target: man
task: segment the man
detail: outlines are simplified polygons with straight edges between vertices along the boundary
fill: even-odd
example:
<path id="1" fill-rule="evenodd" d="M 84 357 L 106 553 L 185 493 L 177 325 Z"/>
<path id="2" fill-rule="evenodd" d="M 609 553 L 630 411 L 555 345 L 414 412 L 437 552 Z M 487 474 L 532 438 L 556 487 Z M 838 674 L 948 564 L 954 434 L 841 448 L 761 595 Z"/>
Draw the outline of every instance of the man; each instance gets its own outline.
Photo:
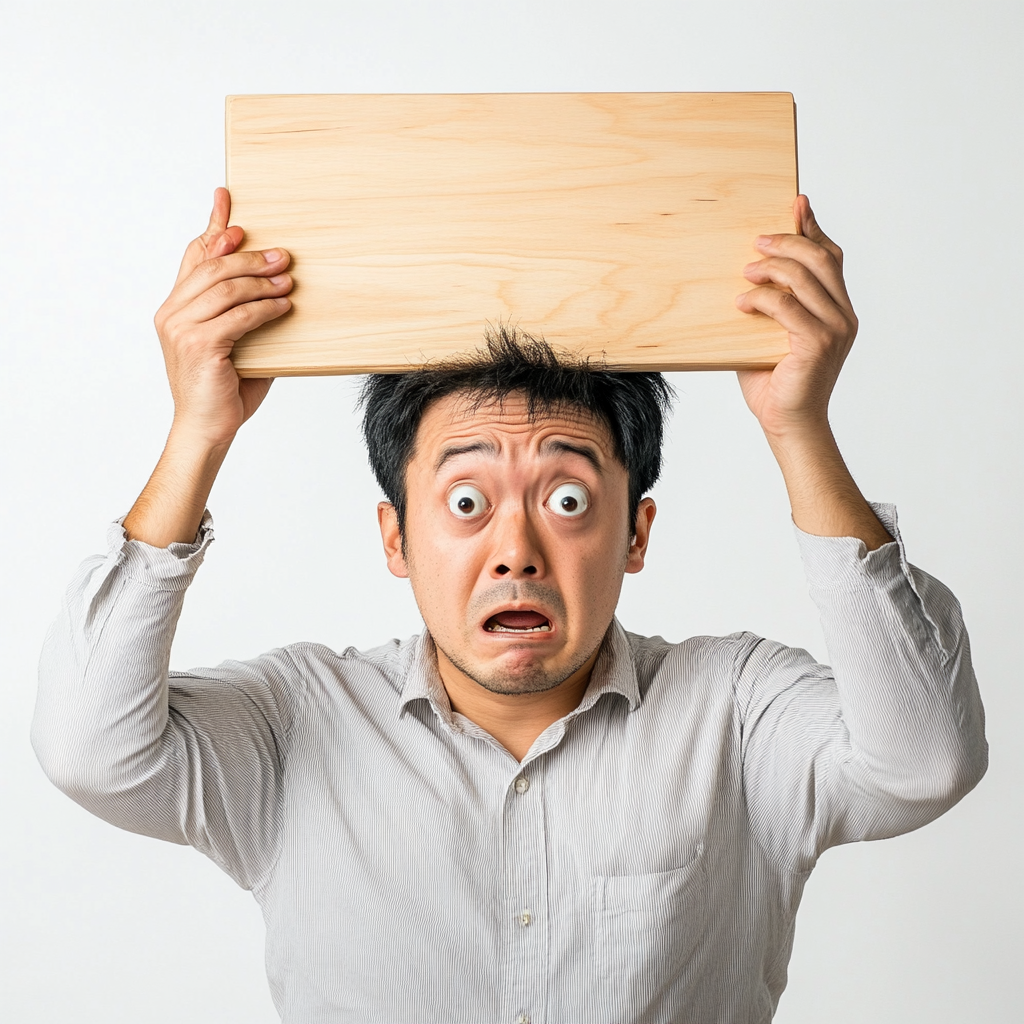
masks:
<path id="1" fill-rule="evenodd" d="M 901 834 L 939 816 L 978 782 L 986 767 L 983 715 L 958 604 L 940 583 L 906 563 L 892 507 L 867 504 L 846 469 L 827 424 L 828 399 L 857 330 L 836 247 L 819 229 L 804 196 L 793 207 L 800 233 L 760 237 L 739 308 L 772 316 L 789 332 L 791 351 L 774 370 L 741 372 L 740 383 L 784 474 L 813 597 L 819 605 L 833 667 L 749 633 L 672 643 L 626 633 L 613 616 L 624 573 L 642 570 L 656 506 L 645 494 L 658 475 L 666 385 L 658 374 L 619 374 L 558 362 L 544 345 L 506 330 L 491 337 L 483 353 L 437 368 L 367 381 L 364 427 L 372 464 L 388 499 L 377 510 L 389 570 L 410 580 L 427 629 L 422 636 L 362 653 L 302 644 L 210 670 L 168 674 L 169 648 L 184 594 L 212 537 L 206 499 L 234 435 L 266 395 L 270 381 L 239 380 L 228 358 L 235 340 L 289 308 L 286 252 L 236 253 L 242 231 L 228 226 L 229 196 L 219 189 L 208 231 L 189 246 L 174 290 L 156 317 L 176 411 L 161 462 L 131 511 L 110 533 L 110 551 L 83 564 L 44 649 L 33 743 L 50 778 L 85 807 L 120 826 L 202 849 L 261 901 L 268 927 L 268 968 L 274 999 L 285 1022 L 399 1021 L 584 1022 L 661 1021 L 732 1024 L 770 1021 L 784 986 L 800 892 L 821 851 L 834 844 Z"/>

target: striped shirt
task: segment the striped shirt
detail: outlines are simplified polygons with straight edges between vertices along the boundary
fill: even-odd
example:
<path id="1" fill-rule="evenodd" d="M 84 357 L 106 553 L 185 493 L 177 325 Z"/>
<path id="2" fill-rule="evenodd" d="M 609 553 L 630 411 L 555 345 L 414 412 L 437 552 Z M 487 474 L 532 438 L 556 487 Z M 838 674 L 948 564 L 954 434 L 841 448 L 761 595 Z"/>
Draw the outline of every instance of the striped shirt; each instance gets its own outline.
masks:
<path id="1" fill-rule="evenodd" d="M 267 926 L 267 962 L 273 997 L 285 1024 L 417 1022 L 761 1024 L 770 1020 L 785 985 L 797 907 L 809 872 L 827 846 L 905 833 L 937 817 L 976 784 L 988 764 L 983 715 L 959 607 L 945 586 L 907 563 L 891 506 L 874 506 L 896 541 L 868 554 L 858 540 L 798 535 L 813 598 L 819 607 L 833 668 L 818 664 L 807 653 L 745 633 L 672 642 L 630 634 L 613 620 L 580 706 L 542 732 L 521 764 L 485 731 L 451 709 L 428 634 L 362 652 L 303 643 L 211 669 L 168 672 L 169 652 L 184 594 L 213 536 L 208 515 L 195 544 L 159 549 L 132 540 L 114 523 L 108 554 L 87 559 L 76 576 L 44 648 L 32 742 L 51 780 L 86 808 L 120 827 L 201 849 L 259 900 Z"/>

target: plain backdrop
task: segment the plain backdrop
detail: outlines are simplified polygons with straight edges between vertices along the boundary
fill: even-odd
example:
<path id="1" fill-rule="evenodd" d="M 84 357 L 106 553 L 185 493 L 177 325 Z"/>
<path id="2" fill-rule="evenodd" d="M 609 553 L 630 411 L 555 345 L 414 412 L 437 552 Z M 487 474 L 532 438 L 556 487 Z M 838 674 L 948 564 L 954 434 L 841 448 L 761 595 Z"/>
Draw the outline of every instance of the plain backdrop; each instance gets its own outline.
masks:
<path id="1" fill-rule="evenodd" d="M 0 29 L 0 377 L 2 537 L 0 775 L 0 1019 L 27 1024 L 105 1022 L 265 1024 L 276 1020 L 262 966 L 263 927 L 255 902 L 198 853 L 119 831 L 85 813 L 46 782 L 27 742 L 39 648 L 75 565 L 102 546 L 106 524 L 128 509 L 158 456 L 172 413 L 151 317 L 171 286 L 184 245 L 205 226 L 213 188 L 223 181 L 223 98 L 228 93 L 657 90 L 790 90 L 798 100 L 801 180 L 823 226 L 847 251 L 847 280 L 863 327 L 833 401 L 834 430 L 866 495 L 897 503 L 910 559 L 949 584 L 962 601 L 987 711 L 992 766 L 979 788 L 937 823 L 906 837 L 827 852 L 810 882 L 799 917 L 790 980 L 776 1019 L 784 1024 L 1019 1022 L 1024 910 L 1020 659 L 1022 544 L 1021 120 L 1024 8 L 1020 2 L 709 3 L 579 0 L 456 2 L 7 3 Z M 376 489 L 357 435 L 356 378 L 283 379 L 239 437 L 210 500 L 219 536 L 187 601 L 172 657 L 176 668 L 213 663 L 302 639 L 365 647 L 421 628 L 408 586 L 386 574 L 375 526 Z M 780 476 L 730 373 L 672 375 L 680 397 L 671 423 L 649 568 L 626 581 L 619 617 L 629 629 L 673 638 L 747 628 L 827 657 L 814 610 L 807 598 Z"/>

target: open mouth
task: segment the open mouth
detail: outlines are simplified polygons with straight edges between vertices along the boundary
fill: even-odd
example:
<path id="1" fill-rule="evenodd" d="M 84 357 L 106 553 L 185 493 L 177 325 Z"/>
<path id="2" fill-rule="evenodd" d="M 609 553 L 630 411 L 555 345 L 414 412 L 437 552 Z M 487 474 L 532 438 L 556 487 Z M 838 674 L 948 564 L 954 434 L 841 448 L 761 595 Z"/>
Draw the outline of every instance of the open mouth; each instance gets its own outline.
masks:
<path id="1" fill-rule="evenodd" d="M 523 633 L 551 632 L 551 621 L 539 612 L 533 611 L 513 611 L 509 610 L 496 613 L 485 622 L 484 629 L 490 632 L 523 634 Z"/>

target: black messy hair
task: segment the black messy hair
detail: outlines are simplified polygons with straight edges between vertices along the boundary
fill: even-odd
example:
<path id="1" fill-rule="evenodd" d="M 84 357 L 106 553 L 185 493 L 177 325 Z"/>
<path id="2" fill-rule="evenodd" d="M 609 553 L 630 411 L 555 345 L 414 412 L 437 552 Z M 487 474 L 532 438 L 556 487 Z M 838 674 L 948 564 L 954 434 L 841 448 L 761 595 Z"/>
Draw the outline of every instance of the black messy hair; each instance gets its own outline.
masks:
<path id="1" fill-rule="evenodd" d="M 471 354 L 437 362 L 406 373 L 368 375 L 359 398 L 364 411 L 362 428 L 372 471 L 395 511 L 403 533 L 406 509 L 405 470 L 414 453 L 415 439 L 420 421 L 430 403 L 458 392 L 477 403 L 499 402 L 512 394 L 524 395 L 529 416 L 558 411 L 583 411 L 602 421 L 610 428 L 616 457 L 629 473 L 629 520 L 631 533 L 640 501 L 660 475 L 664 415 L 670 408 L 673 391 L 660 372 L 612 372 L 587 360 L 556 355 L 548 343 L 509 324 L 486 330 L 483 347 Z"/>

